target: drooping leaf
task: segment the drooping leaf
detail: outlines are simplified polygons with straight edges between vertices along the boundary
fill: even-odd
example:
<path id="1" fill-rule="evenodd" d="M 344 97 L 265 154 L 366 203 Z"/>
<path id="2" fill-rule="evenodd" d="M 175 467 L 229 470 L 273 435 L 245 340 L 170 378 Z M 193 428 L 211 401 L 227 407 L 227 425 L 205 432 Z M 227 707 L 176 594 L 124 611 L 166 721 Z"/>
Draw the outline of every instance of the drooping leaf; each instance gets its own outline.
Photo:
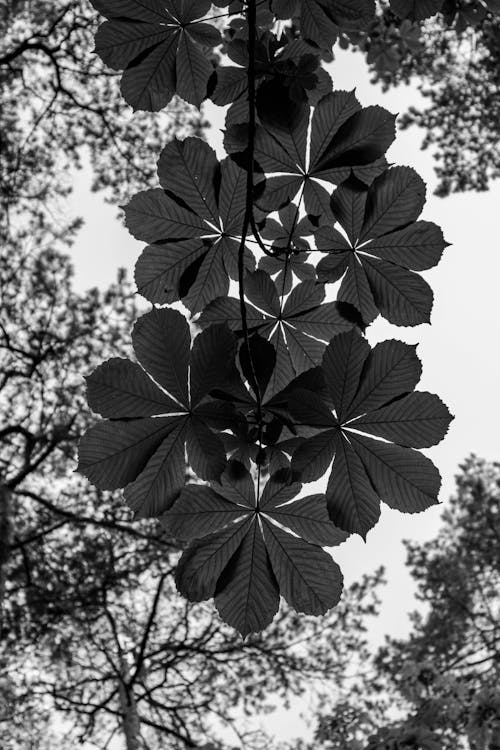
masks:
<path id="1" fill-rule="evenodd" d="M 364 464 L 374 486 L 382 501 L 393 508 L 408 513 L 420 512 L 437 503 L 437 497 L 441 483 L 441 476 L 432 461 L 417 451 L 394 444 L 386 443 L 357 433 L 350 438 Z"/>
<path id="2" fill-rule="evenodd" d="M 116 70 L 124 70 L 121 85 L 122 94 L 134 110 L 157 111 L 165 107 L 176 93 L 188 102 L 199 107 L 207 92 L 207 83 L 213 69 L 207 51 L 221 43 L 220 33 L 215 26 L 198 20 L 206 15 L 212 4 L 207 0 L 194 0 L 190 2 L 177 2 L 173 0 L 92 0 L 94 7 L 108 19 L 99 27 L 95 41 L 95 50 L 106 64 Z"/>
<path id="3" fill-rule="evenodd" d="M 414 392 L 387 405 L 356 418 L 351 423 L 352 427 L 385 439 L 391 439 L 388 435 L 400 445 L 417 448 L 427 448 L 436 444 L 447 429 L 449 424 L 449 411 L 437 395 L 424 392 Z"/>
<path id="4" fill-rule="evenodd" d="M 292 461 L 292 469 L 305 482 L 313 481 L 323 476 L 331 464 L 335 456 L 337 435 L 337 428 L 333 429 L 323 430 L 304 441 L 293 454 Z M 294 413 L 295 401 L 294 395 L 292 392 L 291 399 L 291 409 Z M 348 529 L 351 531 L 356 531 L 356 529 Z M 308 417 L 303 417 L 304 422 Z M 299 402 L 298 396 L 296 401 Z"/>
<path id="5" fill-rule="evenodd" d="M 406 446 L 421 447 L 435 445 L 443 438 L 452 417 L 440 399 L 428 393 L 411 393 L 420 378 L 421 366 L 412 346 L 396 341 L 384 341 L 371 349 L 359 332 L 355 329 L 334 338 L 325 350 L 322 367 L 330 399 L 323 408 L 332 412 L 332 426 L 321 412 L 321 399 L 313 394 L 307 399 L 301 391 L 290 393 L 289 409 L 298 421 L 322 429 L 318 434 L 306 439 L 293 455 L 291 468 L 305 481 L 316 479 L 324 473 L 333 459 L 333 463 L 326 494 L 330 519 L 341 528 L 364 536 L 379 518 L 379 500 L 405 512 L 418 512 L 436 502 L 440 484 L 439 473 L 430 460 Z M 383 438 L 383 442 L 367 435 Z"/>
<path id="6" fill-rule="evenodd" d="M 97 423 L 86 432 L 79 444 L 79 471 L 101 489 L 117 489 L 128 484 L 143 470 L 151 456 L 179 421 L 173 422 L 167 417 L 158 418 L 136 419 L 129 421 L 114 420 Z"/>
<path id="7" fill-rule="evenodd" d="M 318 263 L 318 278 L 324 282 L 334 282 L 343 276 L 337 298 L 356 306 L 366 323 L 370 323 L 380 312 L 390 322 L 400 325 L 415 325 L 429 321 L 433 300 L 432 292 L 428 284 L 414 271 L 427 269 L 437 264 L 446 245 L 440 229 L 434 224 L 416 221 L 422 209 L 425 198 L 425 184 L 411 168 L 395 167 L 378 176 L 367 190 L 356 181 L 346 182 L 337 189 L 331 202 L 337 219 L 347 235 L 347 239 L 333 227 L 322 226 L 316 234 L 317 248 L 328 255 Z"/>
<path id="8" fill-rule="evenodd" d="M 191 539 L 206 536 L 241 518 L 242 514 L 247 513 L 249 508 L 239 506 L 227 500 L 227 496 L 223 497 L 220 492 L 216 493 L 208 486 L 190 484 L 183 488 L 179 498 L 171 509 L 161 516 L 161 521 L 167 532 L 173 537 L 181 539 Z"/>
<path id="9" fill-rule="evenodd" d="M 312 615 L 321 615 L 337 604 L 341 596 L 343 585 L 342 575 L 339 567 L 326 552 L 319 547 L 308 543 L 282 530 L 276 525 L 263 520 L 264 537 L 274 573 L 278 582 L 280 590 L 287 603 L 297 611 Z"/>
<path id="10" fill-rule="evenodd" d="M 380 500 L 372 485 L 371 481 L 362 462 L 350 442 L 337 433 L 335 437 L 335 457 L 327 488 L 327 502 L 329 516 L 335 519 L 341 528 L 356 530 L 365 540 L 367 532 L 378 522 L 380 514 Z"/>
<path id="11" fill-rule="evenodd" d="M 246 203 L 246 173 L 229 158 L 219 163 L 213 150 L 201 139 L 192 137 L 183 141 L 173 140 L 163 150 L 158 163 L 159 180 L 163 189 L 153 189 L 137 194 L 125 208 L 127 228 L 135 237 L 153 243 L 146 248 L 136 264 L 135 278 L 139 292 L 151 302 L 163 304 L 181 300 L 193 313 L 200 312 L 208 302 L 229 292 L 229 278 L 238 279 L 238 254 Z M 245 248 L 244 263 L 246 268 L 252 270 L 255 264 L 252 253 Z"/>
<path id="12" fill-rule="evenodd" d="M 187 404 L 189 399 L 188 386 L 186 375 L 189 363 L 191 340 L 186 320 L 177 312 L 170 312 L 164 313 L 153 311 L 148 315 L 144 315 L 136 321 L 132 334 L 132 340 L 134 351 L 138 360 L 145 370 L 151 374 L 158 384 L 175 398 L 181 404 Z"/>
<path id="13" fill-rule="evenodd" d="M 337 546 L 348 538 L 348 533 L 337 528 L 330 520 L 327 511 L 324 494 L 317 494 L 301 498 L 293 502 L 283 503 L 280 498 L 265 507 L 265 512 L 281 525 L 289 528 L 292 532 L 308 542 L 322 546 Z"/>
<path id="14" fill-rule="evenodd" d="M 215 598 L 215 605 L 222 619 L 240 632 L 243 637 L 262 630 L 271 623 L 279 607 L 279 588 L 271 567 L 266 546 L 256 518 L 231 561 L 219 580 Z"/>
<path id="15" fill-rule="evenodd" d="M 226 454 L 220 438 L 213 430 L 230 425 L 230 406 L 210 399 L 209 392 L 233 377 L 236 342 L 233 334 L 224 326 L 209 328 L 196 338 L 192 347 L 188 323 L 180 313 L 167 309 L 155 309 L 138 319 L 133 334 L 133 343 L 137 358 L 151 377 L 137 365 L 126 360 L 116 359 L 102 365 L 87 379 L 91 406 L 110 419 L 91 428 L 84 436 L 80 444 L 79 470 L 103 490 L 125 487 L 125 498 L 137 516 L 156 516 L 171 506 L 185 482 L 185 450 L 194 469 L 201 478 L 219 478 L 226 464 Z"/>
<path id="16" fill-rule="evenodd" d="M 156 516 L 172 503 L 180 488 L 184 485 L 186 473 L 185 454 L 185 444 L 188 425 L 188 418 L 184 417 L 176 420 L 171 431 L 152 455 L 141 473 L 129 484 L 124 489 L 124 497 L 127 503 L 137 517 Z M 223 462 L 225 458 L 224 452 L 222 458 Z"/>
<path id="17" fill-rule="evenodd" d="M 215 604 L 222 618 L 245 636 L 263 629 L 270 623 L 278 609 L 280 592 L 295 609 L 312 614 L 322 614 L 338 602 L 342 589 L 342 577 L 338 567 L 320 545 L 337 545 L 346 540 L 347 534 L 334 526 L 327 516 L 324 496 L 318 495 L 295 499 L 301 488 L 301 484 L 288 482 L 279 471 L 270 477 L 264 487 L 260 498 L 256 498 L 255 486 L 250 474 L 240 463 L 231 461 L 219 482 L 211 482 L 211 488 L 189 485 L 182 491 L 174 506 L 162 516 L 162 523 L 170 535 L 193 540 L 181 557 L 176 576 L 178 590 L 190 600 L 197 601 L 215 596 Z"/>
<path id="18" fill-rule="evenodd" d="M 113 358 L 102 364 L 95 370 L 87 383 L 87 399 L 89 407 L 95 412 L 102 416 L 117 419 L 148 417 L 158 414 L 177 410 L 178 404 L 164 392 L 159 390 L 154 382 L 139 365 L 128 360 L 117 358 Z"/>
<path id="19" fill-rule="evenodd" d="M 235 522 L 190 544 L 181 557 L 176 570 L 176 584 L 180 593 L 190 601 L 201 601 L 209 599 L 214 596 L 218 580 L 248 532 L 252 521 L 247 518 L 243 521 Z"/>
<path id="20" fill-rule="evenodd" d="M 354 323 L 344 316 L 336 303 L 323 303 L 324 287 L 312 281 L 305 281 L 296 286 L 284 303 L 280 301 L 280 291 L 265 271 L 260 270 L 245 276 L 245 294 L 247 298 L 247 317 L 250 330 L 269 340 L 275 349 L 276 355 L 274 371 L 265 392 L 266 398 L 284 389 L 294 377 L 319 364 L 327 342 L 336 334 L 350 329 Z M 234 331 L 241 332 L 241 319 L 238 299 L 221 297 L 206 307 L 198 322 L 203 327 L 217 323 L 226 323 Z"/>
<path id="21" fill-rule="evenodd" d="M 365 167 L 361 178 L 370 183 L 385 167 L 384 153 L 395 138 L 394 116 L 379 106 L 362 109 L 353 92 L 336 91 L 323 97 L 313 109 L 308 128 L 309 116 L 307 110 L 299 120 L 291 119 L 280 127 L 268 125 L 257 128 L 255 140 L 255 159 L 266 174 L 265 188 L 257 203 L 266 212 L 277 209 L 291 201 L 302 191 L 306 212 L 317 217 L 323 222 L 331 220 L 330 195 L 318 180 L 337 185 L 345 180 L 360 167 Z"/>

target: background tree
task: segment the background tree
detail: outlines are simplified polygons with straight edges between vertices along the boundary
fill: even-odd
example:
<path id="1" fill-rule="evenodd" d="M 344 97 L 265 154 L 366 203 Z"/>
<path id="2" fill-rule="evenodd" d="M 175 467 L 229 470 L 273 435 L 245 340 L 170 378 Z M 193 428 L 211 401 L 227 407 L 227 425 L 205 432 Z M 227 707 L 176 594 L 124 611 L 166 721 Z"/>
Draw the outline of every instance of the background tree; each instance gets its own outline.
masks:
<path id="1" fill-rule="evenodd" d="M 0 94 L 2 101 L 0 120 L 2 157 L 0 175 L 2 222 L 14 221 L 13 208 L 24 211 L 22 221 L 17 223 L 28 237 L 33 221 L 48 222 L 47 206 L 50 202 L 53 216 L 63 205 L 62 199 L 71 191 L 71 170 L 89 159 L 92 167 L 94 189 L 106 189 L 108 196 L 121 200 L 133 190 L 150 183 L 154 177 L 151 157 L 175 133 L 200 134 L 204 122 L 200 114 L 180 100 L 175 100 L 161 118 L 142 112 L 134 115 L 119 101 L 117 74 L 107 70 L 93 51 L 93 36 L 98 25 L 94 10 L 86 0 L 52 2 L 45 0 L 5 0 L 0 7 Z"/>
<path id="2" fill-rule="evenodd" d="M 377 611 L 376 589 L 379 576 L 370 577 L 347 593 L 344 604 L 323 620 L 302 620 L 284 608 L 266 637 L 253 637 L 244 642 L 219 620 L 208 605 L 193 605 L 178 598 L 172 574 L 177 557 L 153 534 L 147 539 L 147 522 L 132 526 L 133 534 L 116 522 L 116 529 L 72 523 L 29 547 L 31 575 L 28 581 L 24 562 L 20 556 L 11 566 L 11 595 L 7 600 L 6 674 L 14 680 L 25 680 L 24 692 L 19 686 L 17 700 L 45 707 L 45 717 L 50 728 L 57 729 L 57 717 L 64 717 L 65 741 L 70 748 L 76 740 L 89 742 L 91 747 L 105 747 L 112 737 L 123 738 L 127 748 L 194 747 L 202 747 L 209 742 L 226 747 L 254 748 L 263 744 L 258 717 L 275 706 L 286 704 L 292 697 L 307 694 L 310 701 L 319 700 L 328 685 L 335 691 L 353 668 L 353 650 L 362 658 L 366 653 L 365 616 Z M 118 516 L 123 511 L 119 498 L 94 498 L 94 509 L 106 510 L 108 525 L 113 517 L 112 499 Z M 81 497 L 82 483 L 78 482 L 71 495 Z M 265 746 L 271 746 L 274 738 L 268 737 Z"/>
<path id="3" fill-rule="evenodd" d="M 412 16 L 412 3 L 380 1 L 378 6 L 377 18 L 364 34 L 345 36 L 341 41 L 344 47 L 351 46 L 364 52 L 375 81 L 385 89 L 413 82 L 425 100 L 425 107 L 413 105 L 400 117 L 399 124 L 403 129 L 416 125 L 424 130 L 423 147 L 432 149 L 438 180 L 436 194 L 443 196 L 468 190 L 486 190 L 500 174 L 500 159 L 498 117 L 500 58 L 500 24 L 497 1 L 465 0 L 417 4 Z M 423 21 L 421 10 L 429 12 L 439 7 L 441 12 Z"/>
<path id="4" fill-rule="evenodd" d="M 148 179 L 144 157 L 175 132 L 201 132 L 202 118 L 178 100 L 164 117 L 156 120 L 143 113 L 132 117 L 122 106 L 108 107 L 117 85 L 116 76 L 105 70 L 91 49 L 96 20 L 88 3 L 79 0 L 63 3 L 6 1 L 0 7 L 0 132 L 1 163 L 0 170 L 0 278 L 2 304 L 0 336 L 1 367 L 0 398 L 5 419 L 0 429 L 1 450 L 0 471 L 0 595 L 3 588 L 3 569 L 13 535 L 11 506 L 31 475 L 52 451 L 62 458 L 67 440 L 73 445 L 85 421 L 80 382 L 96 351 L 125 352 L 118 343 L 133 320 L 132 290 L 121 275 L 117 286 L 102 293 L 96 289 L 79 296 L 72 290 L 72 269 L 65 255 L 82 221 L 68 216 L 63 201 L 71 190 L 71 170 L 89 158 L 93 168 L 95 190 L 106 188 L 115 198 Z M 58 374 L 62 380 L 56 388 Z"/>
<path id="5" fill-rule="evenodd" d="M 416 750 L 446 750 L 456 748 L 467 750 L 495 750 L 500 744 L 500 546 L 500 465 L 472 456 L 465 461 L 457 478 L 457 492 L 444 510 L 442 528 L 435 538 L 423 544 L 407 543 L 409 567 L 418 587 L 419 610 L 412 615 L 412 629 L 408 638 L 399 640 L 389 638 L 358 685 L 358 696 L 323 716 L 319 724 L 317 736 L 321 746 L 331 750 L 343 748 L 370 750 L 409 748 Z"/>

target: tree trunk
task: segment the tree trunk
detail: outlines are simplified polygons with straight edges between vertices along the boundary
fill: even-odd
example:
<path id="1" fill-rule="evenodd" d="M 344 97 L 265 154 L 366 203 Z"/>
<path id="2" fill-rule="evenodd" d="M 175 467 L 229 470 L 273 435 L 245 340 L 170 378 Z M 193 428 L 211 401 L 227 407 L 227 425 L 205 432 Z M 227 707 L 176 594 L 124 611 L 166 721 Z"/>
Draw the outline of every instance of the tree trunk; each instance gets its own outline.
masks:
<path id="1" fill-rule="evenodd" d="M 1 631 L 3 623 L 3 606 L 6 578 L 6 568 L 9 557 L 12 541 L 12 524 L 11 501 L 11 491 L 0 480 L 0 640 L 1 638 Z"/>
<path id="2" fill-rule="evenodd" d="M 122 716 L 122 725 L 126 743 L 126 750 L 140 750 L 140 722 L 132 686 L 128 688 L 128 684 L 130 677 L 130 672 L 128 666 L 122 657 L 121 664 L 122 679 L 120 680 L 119 691 Z"/>

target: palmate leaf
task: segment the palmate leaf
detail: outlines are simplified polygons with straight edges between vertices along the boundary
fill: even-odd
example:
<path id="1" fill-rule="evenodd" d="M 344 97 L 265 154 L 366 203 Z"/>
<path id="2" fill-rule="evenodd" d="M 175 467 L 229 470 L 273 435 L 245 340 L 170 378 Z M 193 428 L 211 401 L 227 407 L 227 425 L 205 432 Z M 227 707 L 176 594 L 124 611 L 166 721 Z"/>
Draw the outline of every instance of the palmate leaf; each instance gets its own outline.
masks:
<path id="1" fill-rule="evenodd" d="M 221 44 L 220 32 L 212 25 L 198 21 L 212 8 L 210 0 L 117 0 L 92 0 L 94 7 L 103 15 L 109 19 L 100 26 L 95 38 L 95 50 L 106 64 L 116 70 L 124 69 L 121 85 L 122 94 L 134 110 L 157 111 L 165 107 L 176 93 L 185 100 L 199 107 L 207 92 L 207 83 L 213 69 L 206 50 Z"/>
<path id="2" fill-rule="evenodd" d="M 444 436 L 452 418 L 446 406 L 433 394 L 412 392 L 420 377 L 421 367 L 413 346 L 397 341 L 384 341 L 372 349 L 356 328 L 335 337 L 325 350 L 322 366 L 329 396 L 325 399 L 305 390 L 297 390 L 290 395 L 289 409 L 299 422 L 312 425 L 321 431 L 301 444 L 292 457 L 292 468 L 307 482 L 320 477 L 334 460 L 326 494 L 330 519 L 341 528 L 364 536 L 379 518 L 379 500 L 403 512 L 419 512 L 436 503 L 440 484 L 440 475 L 430 460 L 414 449 L 429 447 L 438 443 Z"/>
<path id="3" fill-rule="evenodd" d="M 375 106 L 362 109 L 353 92 L 334 91 L 321 99 L 310 115 L 310 108 L 304 108 L 298 118 L 289 118 L 288 122 L 278 127 L 269 125 L 257 127 L 255 142 L 255 159 L 266 175 L 265 189 L 257 202 L 258 206 L 267 212 L 277 209 L 294 199 L 298 194 L 302 195 L 306 211 L 323 222 L 331 220 L 330 194 L 318 180 L 338 185 L 353 174 L 368 184 L 386 167 L 384 154 L 395 138 L 395 117 L 385 109 Z"/>
<path id="4" fill-rule="evenodd" d="M 181 300 L 193 313 L 201 311 L 207 303 L 219 296 L 226 295 L 229 289 L 229 278 L 238 278 L 238 250 L 245 210 L 246 190 L 246 173 L 229 158 L 219 163 L 213 150 L 199 138 L 191 137 L 181 141 L 175 139 L 164 148 L 158 163 L 158 175 L 162 187 L 137 193 L 125 208 L 126 225 L 134 237 L 153 243 L 146 248 L 136 264 L 135 277 L 138 291 L 151 302 L 163 304 Z M 256 264 L 250 250 L 245 250 L 244 261 L 246 268 L 252 270 Z"/>
<path id="5" fill-rule="evenodd" d="M 319 262 L 317 269 L 319 281 L 334 282 L 343 277 L 337 299 L 351 304 L 359 310 L 365 324 L 369 324 L 379 313 L 391 322 L 400 325 L 413 326 L 430 320 L 433 298 L 431 287 L 415 271 L 425 270 L 437 264 L 446 245 L 440 228 L 431 222 L 417 221 L 425 200 L 425 185 L 419 176 L 409 167 L 393 167 L 375 179 L 368 189 L 357 181 L 351 180 L 341 185 L 335 192 L 332 199 L 332 209 L 345 235 L 332 226 L 322 226 L 315 235 L 317 248 L 328 255 Z"/>
<path id="6" fill-rule="evenodd" d="M 321 546 L 337 546 L 349 536 L 329 521 L 323 494 L 293 500 L 302 488 L 299 483 L 290 484 L 278 474 L 271 476 L 258 499 L 250 473 L 238 462 L 230 461 L 219 482 L 212 482 L 211 487 L 187 485 L 172 508 L 162 515 L 161 520 L 168 533 L 176 538 L 193 540 L 181 557 L 176 574 L 178 590 L 192 602 L 214 597 L 216 606 L 222 618 L 244 636 L 261 630 L 271 622 L 278 609 L 280 593 L 297 611 L 309 614 L 323 614 L 338 602 L 342 591 L 342 576 L 339 568 Z"/>
<path id="7" fill-rule="evenodd" d="M 209 392 L 234 376 L 235 336 L 224 326 L 211 327 L 195 338 L 192 348 L 188 322 L 180 313 L 167 309 L 156 309 L 139 318 L 133 332 L 133 346 L 140 365 L 123 359 L 113 359 L 101 365 L 87 378 L 88 402 L 92 409 L 108 419 L 90 428 L 81 440 L 79 448 L 79 470 L 101 489 L 125 488 L 125 498 L 138 517 L 158 515 L 172 504 L 185 482 L 185 451 L 195 472 L 203 479 L 219 478 L 226 465 L 226 454 L 221 439 L 213 430 L 230 426 L 233 420 L 231 406 L 209 398 Z"/>
<path id="8" fill-rule="evenodd" d="M 324 303 L 324 287 L 312 281 L 305 281 L 296 286 L 284 303 L 280 298 L 280 291 L 265 271 L 259 270 L 245 277 L 245 295 L 250 304 L 247 304 L 247 317 L 249 329 L 270 341 L 276 352 L 275 366 L 264 393 L 265 397 L 269 397 L 283 390 L 297 376 L 320 363 L 327 342 L 336 334 L 351 328 L 354 322 L 343 315 L 336 302 Z M 215 300 L 205 308 L 198 322 L 203 328 L 209 325 L 225 323 L 234 331 L 241 332 L 241 321 L 239 301 L 229 296 Z"/>

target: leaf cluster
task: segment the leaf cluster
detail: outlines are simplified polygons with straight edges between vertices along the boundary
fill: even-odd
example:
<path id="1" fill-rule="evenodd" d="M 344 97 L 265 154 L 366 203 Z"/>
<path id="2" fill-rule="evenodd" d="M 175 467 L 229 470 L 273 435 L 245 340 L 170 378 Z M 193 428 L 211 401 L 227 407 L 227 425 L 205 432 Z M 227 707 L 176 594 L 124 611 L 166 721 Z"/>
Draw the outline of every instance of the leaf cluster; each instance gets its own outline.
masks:
<path id="1" fill-rule="evenodd" d="M 148 243 L 136 265 L 136 287 L 154 307 L 137 321 L 132 336 L 136 360 L 110 359 L 87 379 L 89 406 L 103 417 L 81 440 L 79 470 L 101 489 L 124 489 L 125 499 L 138 516 L 159 516 L 173 536 L 190 542 L 177 569 L 177 589 L 193 602 L 213 598 L 223 619 L 245 635 L 265 628 L 277 611 L 280 595 L 300 613 L 321 614 L 338 602 L 343 584 L 339 569 L 323 549 L 341 543 L 351 532 L 365 536 L 378 520 L 381 501 L 404 512 L 420 512 L 436 502 L 441 478 L 430 460 L 417 451 L 440 442 L 452 417 L 438 396 L 414 390 L 422 370 L 414 348 L 394 339 L 371 347 L 364 333 L 379 314 L 395 325 L 414 326 L 430 320 L 432 291 L 419 273 L 437 264 L 446 245 L 439 227 L 419 219 L 425 200 L 425 185 L 410 167 L 389 167 L 385 155 L 395 136 L 393 115 L 380 106 L 363 108 L 352 92 L 336 91 L 321 65 L 339 34 L 365 29 L 375 13 L 374 4 L 352 0 L 310 0 L 262 3 L 216 2 L 217 13 L 203 0 L 94 0 L 94 5 L 107 19 L 96 34 L 96 50 L 109 65 L 125 69 L 121 91 L 133 107 L 159 109 L 176 94 L 197 105 L 207 96 L 227 108 L 224 143 L 227 154 L 221 161 L 203 140 L 192 137 L 167 143 L 158 160 L 159 187 L 140 192 L 125 206 L 126 225 L 135 237 Z M 319 479 L 331 468 L 325 493 L 296 498 L 305 484 Z M 204 485 L 185 485 L 185 459 Z M 221 35 L 220 17 L 227 19 Z"/>

